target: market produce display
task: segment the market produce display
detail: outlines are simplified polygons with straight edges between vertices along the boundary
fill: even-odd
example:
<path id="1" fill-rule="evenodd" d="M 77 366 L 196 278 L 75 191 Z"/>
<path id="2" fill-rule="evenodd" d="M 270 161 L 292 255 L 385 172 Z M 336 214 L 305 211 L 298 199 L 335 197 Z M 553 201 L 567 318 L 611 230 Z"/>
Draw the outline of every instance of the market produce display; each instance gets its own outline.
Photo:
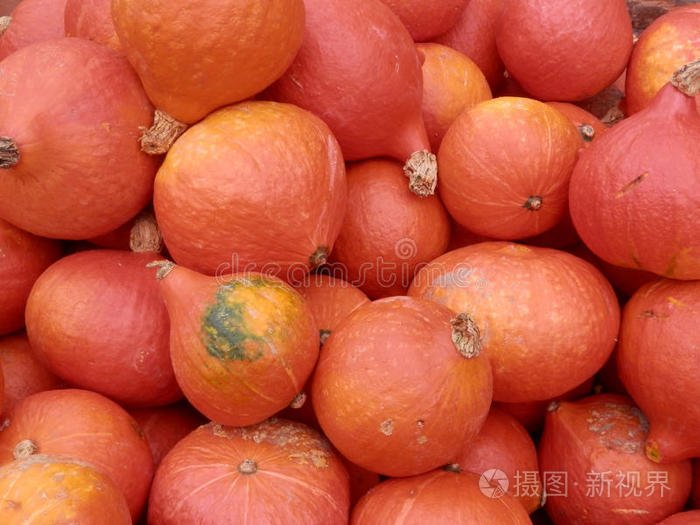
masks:
<path id="1" fill-rule="evenodd" d="M 700 523 L 700 0 L 0 0 L 0 525 L 662 525 Z"/>

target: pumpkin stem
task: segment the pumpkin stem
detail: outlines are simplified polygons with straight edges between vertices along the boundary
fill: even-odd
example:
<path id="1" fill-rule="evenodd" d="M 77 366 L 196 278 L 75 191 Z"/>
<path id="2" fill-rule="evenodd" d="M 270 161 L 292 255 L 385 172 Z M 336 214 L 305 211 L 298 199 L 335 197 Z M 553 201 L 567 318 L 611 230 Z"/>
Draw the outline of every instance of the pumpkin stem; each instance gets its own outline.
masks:
<path id="1" fill-rule="evenodd" d="M 536 211 L 542 208 L 543 201 L 540 196 L 531 196 L 522 206 L 529 211 Z"/>
<path id="2" fill-rule="evenodd" d="M 482 342 L 477 324 L 469 314 L 465 313 L 460 313 L 451 321 L 452 329 L 452 340 L 460 354 L 464 357 L 469 359 L 477 356 L 481 353 L 482 347 Z"/>
<path id="3" fill-rule="evenodd" d="M 591 142 L 595 137 L 595 131 L 593 127 L 587 124 L 582 125 L 578 127 L 579 132 L 583 138 L 584 142 Z"/>
<path id="4" fill-rule="evenodd" d="M 558 401 L 552 401 L 547 407 L 547 412 L 554 412 L 558 410 L 560 406 L 560 402 Z"/>
<path id="5" fill-rule="evenodd" d="M 461 473 L 462 469 L 459 464 L 455 463 L 451 463 L 446 465 L 442 469 L 449 472 L 457 473 Z"/>
<path id="6" fill-rule="evenodd" d="M 132 252 L 148 252 L 159 253 L 163 247 L 163 240 L 162 235 L 158 227 L 154 214 L 149 210 L 140 213 L 135 220 L 130 233 L 130 248 Z"/>
<path id="7" fill-rule="evenodd" d="M 148 129 L 142 127 L 142 135 L 140 139 L 141 150 L 150 155 L 156 155 L 166 153 L 177 139 L 187 129 L 188 125 L 177 120 L 161 110 L 156 109 L 154 114 L 153 125 Z"/>
<path id="8" fill-rule="evenodd" d="M 700 94 L 700 58 L 684 65 L 673 73 L 671 83 L 674 87 L 689 97 L 694 97 Z"/>
<path id="9" fill-rule="evenodd" d="M 20 157 L 18 148 L 15 142 L 10 137 L 0 137 L 0 168 L 7 169 L 14 167 L 19 161 Z"/>
<path id="10" fill-rule="evenodd" d="M 153 267 L 157 268 L 156 277 L 157 280 L 161 280 L 165 278 L 176 266 L 172 261 L 166 260 L 156 260 L 158 261 L 153 261 L 147 264 L 146 267 Z"/>
<path id="11" fill-rule="evenodd" d="M 289 407 L 293 409 L 298 409 L 302 407 L 305 403 L 307 398 L 307 396 L 305 392 L 299 392 L 301 393 L 297 394 L 290 404 Z"/>
<path id="12" fill-rule="evenodd" d="M 257 464 L 254 460 L 246 459 L 239 464 L 237 469 L 240 474 L 247 475 L 251 475 L 257 472 Z"/>
<path id="13" fill-rule="evenodd" d="M 331 333 L 331 331 L 326 329 L 321 329 L 320 331 L 319 329 L 320 339 L 320 343 L 322 347 L 325 342 L 326 342 Z"/>
<path id="14" fill-rule="evenodd" d="M 12 16 L 3 16 L 1 17 L 0 18 L 0 36 L 8 29 L 10 25 L 12 20 Z"/>
<path id="15" fill-rule="evenodd" d="M 328 247 L 322 246 L 317 248 L 315 252 L 310 256 L 309 261 L 312 270 L 326 263 L 329 252 Z"/>
<path id="16" fill-rule="evenodd" d="M 438 169 L 436 157 L 434 154 L 426 150 L 413 152 L 403 167 L 404 173 L 409 179 L 409 189 L 415 194 L 421 197 L 429 196 L 434 194 L 437 183 L 437 177 Z"/>
<path id="17" fill-rule="evenodd" d="M 38 444 L 32 440 L 26 439 L 17 443 L 13 449 L 13 457 L 17 460 L 21 459 L 25 459 L 33 455 L 38 453 L 39 449 Z"/>
<path id="18" fill-rule="evenodd" d="M 655 441 L 648 440 L 645 446 L 645 452 L 647 457 L 652 461 L 658 464 L 662 459 L 661 453 L 660 453 L 658 445 Z"/>

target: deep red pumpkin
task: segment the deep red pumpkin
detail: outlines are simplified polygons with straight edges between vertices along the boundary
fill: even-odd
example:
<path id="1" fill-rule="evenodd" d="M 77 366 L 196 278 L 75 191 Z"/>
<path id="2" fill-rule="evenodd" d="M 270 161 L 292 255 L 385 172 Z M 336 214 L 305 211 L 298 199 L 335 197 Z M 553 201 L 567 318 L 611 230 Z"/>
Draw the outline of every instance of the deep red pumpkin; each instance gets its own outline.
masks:
<path id="1" fill-rule="evenodd" d="M 22 0 L 15 7 L 6 23 L 10 24 L 0 29 L 0 60 L 2 60 L 17 50 L 36 42 L 63 37 L 65 35 L 63 15 L 67 0 Z"/>
<path id="2" fill-rule="evenodd" d="M 518 97 L 501 97 L 480 103 L 460 114 L 445 134 L 438 153 L 438 164 L 440 172 L 440 196 L 453 219 L 475 233 L 494 238 L 510 240 L 534 236 L 554 227 L 563 217 L 566 211 L 569 179 L 575 164 L 580 143 L 579 134 L 568 118 L 556 110 L 539 101 Z"/>
<path id="3" fill-rule="evenodd" d="M 125 497 L 133 520 L 139 516 L 147 497 L 153 473 L 152 457 L 147 443 L 137 424 L 125 410 L 115 403 L 97 393 L 75 389 L 65 389 L 36 393 L 19 402 L 6 416 L 0 431 L 0 464 L 35 454 L 42 454 L 66 456 L 91 464 L 100 471 L 110 477 Z"/>
<path id="4" fill-rule="evenodd" d="M 253 271 L 275 274 L 290 283 L 305 277 L 309 270 L 325 262 L 338 235 L 346 208 L 345 168 L 339 146 L 326 124 L 309 112 L 292 105 L 263 101 L 252 101 L 238 104 L 214 112 L 185 132 L 172 147 L 157 174 L 154 193 L 155 214 L 167 247 L 176 262 L 194 270 L 211 275 Z"/>
<path id="5" fill-rule="evenodd" d="M 682 509 L 690 491 L 691 470 L 689 461 L 660 466 L 650 461 L 644 454 L 644 443 L 649 426 L 645 417 L 629 398 L 611 394 L 587 397 L 575 403 L 561 402 L 550 407 L 539 446 L 540 467 L 543 473 L 566 473 L 566 496 L 549 496 L 544 507 L 555 525 L 567 525 L 573 523 L 608 524 L 654 524 L 669 515 Z M 548 481 L 545 479 L 545 490 L 549 490 Z"/>
<path id="6" fill-rule="evenodd" d="M 456 23 L 450 30 L 434 39 L 435 42 L 449 46 L 471 58 L 481 70 L 487 79 L 492 90 L 497 90 L 504 80 L 504 67 L 496 47 L 495 30 L 503 0 L 469 0 Z"/>
<path id="7" fill-rule="evenodd" d="M 682 512 L 674 514 L 663 520 L 658 523 L 658 525 L 695 525 L 700 522 L 700 510 L 692 510 L 690 511 Z"/>
<path id="8" fill-rule="evenodd" d="M 433 3 L 420 0 L 382 0 L 382 2 L 389 6 L 407 28 L 413 39 L 417 42 L 424 42 L 444 33 L 453 27 L 464 9 L 470 0 L 447 0 Z"/>
<path id="9" fill-rule="evenodd" d="M 633 43 L 632 25 L 625 0 L 542 0 L 535 2 L 524 0 L 504 0 L 501 14 L 496 27 L 496 42 L 499 53 L 508 71 L 522 86 L 525 90 L 537 98 L 545 100 L 576 101 L 591 97 L 613 83 L 624 70 L 631 52 Z"/>
<path id="10" fill-rule="evenodd" d="M 210 277 L 162 260 L 157 274 L 170 319 L 170 352 L 176 378 L 185 395 L 195 408 L 211 420 L 236 426 L 258 423 L 287 406 L 301 391 L 317 360 L 319 348 L 319 335 L 310 310 L 299 293 L 277 278 L 257 273 L 243 273 L 224 276 Z"/>
<path id="11" fill-rule="evenodd" d="M 181 440 L 163 460 L 155 476 L 149 503 L 148 524 L 153 525 L 180 525 L 184 523 L 196 523 L 200 525 L 219 525 L 225 523 L 259 524 L 281 522 L 303 525 L 342 525 L 347 523 L 349 511 L 348 474 L 341 460 L 324 437 L 303 425 L 275 418 L 253 426 L 237 428 L 211 423 L 200 427 Z"/>
<path id="12" fill-rule="evenodd" d="M 700 344 L 700 334 L 697 329 L 700 318 L 700 281 L 678 281 L 665 279 L 643 285 L 624 306 L 618 349 L 618 372 L 626 389 L 648 418 L 650 423 L 650 430 L 647 442 L 647 454 L 651 459 L 665 463 L 687 458 L 700 456 L 700 408 L 696 403 L 686 401 L 700 398 L 700 385 L 694 372 L 700 369 L 700 354 L 697 350 Z"/>
<path id="13" fill-rule="evenodd" d="M 390 8 L 379 0 L 305 0 L 306 24 L 303 44 L 290 68 L 265 94 L 277 100 L 291 103 L 313 112 L 327 123 L 340 144 L 346 162 L 382 156 L 393 157 L 402 163 L 412 160 L 406 167 L 412 175 L 411 189 L 422 195 L 433 194 L 435 187 L 435 166 L 429 153 L 430 147 L 421 112 L 422 78 L 420 57 L 408 31 Z"/>
<path id="14" fill-rule="evenodd" d="M 0 335 L 10 333 L 20 329 L 24 326 L 24 312 L 27 298 L 35 281 L 43 271 L 61 255 L 63 248 L 59 242 L 35 236 L 24 231 L 0 219 L 0 286 L 2 293 L 2 300 L 0 304 Z"/>
<path id="15" fill-rule="evenodd" d="M 92 40 L 107 46 L 119 52 L 123 52 L 121 43 L 116 33 L 111 14 L 111 0 L 66 0 L 65 4 L 64 19 L 66 36 L 72 36 Z"/>
<path id="16" fill-rule="evenodd" d="M 677 88 L 671 83 L 666 84 L 648 107 L 614 126 L 582 153 L 571 178 L 570 191 L 570 210 L 575 227 L 585 244 L 603 260 L 618 266 L 644 270 L 675 279 L 700 279 L 700 231 L 696 226 L 700 221 L 700 179 L 697 175 L 700 168 L 700 116 L 693 98 L 685 94 L 700 91 L 700 59 L 676 77 Z"/>
<path id="17" fill-rule="evenodd" d="M 619 304 L 612 288 L 599 271 L 589 263 L 566 252 L 505 242 L 486 242 L 468 246 L 445 254 L 424 267 L 417 274 L 408 292 L 409 296 L 425 298 L 446 305 L 455 312 L 465 312 L 471 315 L 481 330 L 485 353 L 492 363 L 494 376 L 494 400 L 509 402 L 535 401 L 555 397 L 581 384 L 603 366 L 613 349 L 619 326 Z"/>
<path id="18" fill-rule="evenodd" d="M 417 268 L 443 253 L 449 241 L 450 231 L 449 218 L 439 198 L 435 195 L 420 198 L 411 192 L 407 186 L 401 166 L 391 159 L 373 159 L 349 164 L 347 168 L 348 198 L 348 209 L 331 257 L 331 268 L 367 294 L 372 299 L 405 294 Z"/>
<path id="19" fill-rule="evenodd" d="M 3 73 L 0 78 L 0 167 L 4 170 L 0 179 L 0 217 L 31 233 L 48 237 L 77 240 L 103 234 L 118 227 L 143 209 L 150 199 L 158 160 L 141 152 L 138 143 L 139 127 L 150 123 L 153 110 L 136 75 L 125 58 L 103 45 L 77 38 L 61 38 L 34 43 L 18 51 L 3 61 Z"/>
<path id="20" fill-rule="evenodd" d="M 524 525 L 531 523 L 527 513 L 519 503 L 507 493 L 494 498 L 484 494 L 484 489 L 489 494 L 495 494 L 495 489 L 491 487 L 483 489 L 479 475 L 451 466 L 450 468 L 431 471 L 422 475 L 398 479 L 387 480 L 367 493 L 358 503 L 353 510 L 350 525 L 382 525 L 415 524 L 434 525 L 452 523 L 463 525 Z"/>
<path id="21" fill-rule="evenodd" d="M 2 410 L 3 414 L 7 413 L 21 400 L 35 393 L 60 388 L 63 383 L 59 378 L 52 373 L 35 357 L 25 333 L 24 332 L 0 337 L 0 362 L 4 383 Z"/>
<path id="22" fill-rule="evenodd" d="M 185 402 L 160 407 L 133 409 L 129 412 L 141 429 L 148 443 L 152 454 L 154 466 L 157 470 L 160 463 L 165 456 L 173 447 L 177 443 L 196 428 L 208 422 L 206 418 Z"/>
<path id="23" fill-rule="evenodd" d="M 451 461 L 461 446 L 475 437 L 486 418 L 491 400 L 492 379 L 489 361 L 481 354 L 478 329 L 469 318 L 452 314 L 447 308 L 428 301 L 400 296 L 377 300 L 354 311 L 331 335 L 325 343 L 312 380 L 312 399 L 315 412 L 325 434 L 346 458 L 367 470 L 390 476 L 408 476 L 425 472 Z"/>
<path id="24" fill-rule="evenodd" d="M 145 265 L 159 257 L 156 253 L 136 253 L 113 250 L 87 250 L 63 258 L 48 268 L 35 283 L 27 303 L 26 314 L 27 333 L 34 351 L 53 373 L 73 385 L 100 393 L 126 406 L 155 406 L 168 404 L 182 398 L 170 361 L 169 336 L 170 328 L 168 314 L 152 271 Z"/>
<path id="25" fill-rule="evenodd" d="M 529 514 L 538 509 L 542 498 L 542 488 L 535 445 L 527 430 L 512 416 L 498 408 L 492 407 L 475 441 L 467 442 L 454 461 L 461 469 L 480 475 L 488 475 L 489 471 L 496 469 L 506 474 L 508 481 L 508 493 L 521 503 Z"/>

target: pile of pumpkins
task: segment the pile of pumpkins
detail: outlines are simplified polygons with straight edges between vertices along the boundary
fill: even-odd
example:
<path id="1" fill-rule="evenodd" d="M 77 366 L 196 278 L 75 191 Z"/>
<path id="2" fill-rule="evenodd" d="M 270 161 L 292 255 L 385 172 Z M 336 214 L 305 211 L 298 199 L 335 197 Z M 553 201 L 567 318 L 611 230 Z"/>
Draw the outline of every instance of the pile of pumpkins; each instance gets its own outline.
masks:
<path id="1" fill-rule="evenodd" d="M 700 459 L 700 311 L 700 6 L 693 1 L 609 0 L 149 0 L 20 0 L 0 28 L 0 522 L 97 525 L 346 524 L 700 524 Z"/>

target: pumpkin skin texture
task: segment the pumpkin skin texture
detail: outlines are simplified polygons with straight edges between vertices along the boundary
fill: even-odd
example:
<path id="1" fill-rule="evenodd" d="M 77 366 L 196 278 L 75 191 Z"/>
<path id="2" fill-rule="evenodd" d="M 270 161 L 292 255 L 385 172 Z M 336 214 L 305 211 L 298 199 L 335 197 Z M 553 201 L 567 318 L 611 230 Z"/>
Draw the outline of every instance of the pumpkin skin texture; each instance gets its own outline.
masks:
<path id="1" fill-rule="evenodd" d="M 582 153 L 571 178 L 569 200 L 573 222 L 582 240 L 600 258 L 614 265 L 648 271 L 673 279 L 700 279 L 700 235 L 695 225 L 700 221 L 700 179 L 696 176 L 700 169 L 700 116 L 693 100 L 668 83 L 657 95 L 650 106 L 614 126 Z"/>
<path id="2" fill-rule="evenodd" d="M 450 47 L 464 54 L 474 61 L 484 74 L 492 90 L 496 90 L 503 82 L 504 67 L 496 46 L 495 30 L 503 0 L 469 0 L 456 23 L 449 31 L 437 37 L 433 41 Z"/>
<path id="3" fill-rule="evenodd" d="M 505 242 L 484 242 L 449 252 L 431 262 L 418 272 L 408 292 L 409 296 L 433 300 L 457 312 L 465 312 L 472 316 L 481 330 L 484 350 L 492 364 L 494 377 L 494 401 L 523 402 L 553 398 L 581 384 L 603 366 L 613 349 L 619 326 L 619 305 L 611 286 L 593 265 L 566 252 Z"/>
<path id="4" fill-rule="evenodd" d="M 35 357 L 25 333 L 21 332 L 0 338 L 0 363 L 4 380 L 4 394 L 2 406 L 2 414 L 7 413 L 21 400 L 35 393 L 43 391 L 57 389 L 62 386 L 62 381 L 52 373 Z"/>
<path id="5" fill-rule="evenodd" d="M 421 113 L 422 79 L 420 58 L 409 33 L 395 14 L 379 0 L 305 0 L 306 24 L 303 44 L 290 68 L 265 94 L 272 99 L 297 105 L 314 113 L 326 122 L 341 146 L 344 159 L 349 161 L 388 156 L 404 163 L 414 152 L 429 150 L 430 146 Z M 425 191 L 432 194 L 433 185 Z"/>
<path id="6" fill-rule="evenodd" d="M 423 95 L 422 99 L 423 117 L 432 150 L 437 151 L 447 129 L 462 111 L 491 98 L 491 91 L 484 75 L 470 58 L 451 48 L 440 44 L 424 43 L 416 46 L 424 58 L 422 66 L 423 80 Z"/>
<path id="7" fill-rule="evenodd" d="M 24 327 L 24 312 L 27 298 L 35 281 L 44 270 L 62 254 L 62 247 L 59 242 L 35 236 L 24 231 L 7 222 L 0 219 L 0 270 L 0 290 L 2 290 L 2 302 L 0 302 L 0 335 L 8 334 Z"/>
<path id="8" fill-rule="evenodd" d="M 0 463 L 6 463 L 26 453 L 68 456 L 91 464 L 98 470 L 110 477 L 126 499 L 132 518 L 136 519 L 140 514 L 147 497 L 153 473 L 152 457 L 147 443 L 137 424 L 125 410 L 115 403 L 99 394 L 84 390 L 66 389 L 41 392 L 32 395 L 19 402 L 6 416 L 0 435 Z"/>
<path id="9" fill-rule="evenodd" d="M 543 0 L 535 2 L 524 0 L 504 0 L 502 9 L 496 28 L 496 42 L 498 51 L 510 75 L 516 79 L 528 93 L 539 99 L 565 101 L 578 101 L 593 96 L 614 82 L 626 67 L 633 45 L 632 25 L 625 0 Z"/>
<path id="10" fill-rule="evenodd" d="M 181 440 L 164 459 L 155 476 L 149 504 L 148 523 L 154 525 L 176 525 L 187 523 L 214 525 L 225 523 L 239 523 L 245 525 L 279 523 L 342 525 L 347 523 L 349 511 L 348 474 L 341 460 L 324 437 L 302 424 L 272 418 L 256 425 L 240 428 L 228 427 L 212 423 L 200 427 Z"/>
<path id="11" fill-rule="evenodd" d="M 465 471 L 457 472 L 440 469 L 416 476 L 387 480 L 366 494 L 353 509 L 350 525 L 411 525 L 449 523 L 458 523 L 464 525 L 523 525 L 531 523 L 527 513 L 519 503 L 508 494 L 495 498 L 485 496 L 479 486 L 480 475 Z"/>
<path id="12" fill-rule="evenodd" d="M 125 498 L 111 480 L 88 464 L 70 458 L 41 455 L 34 455 L 26 458 L 9 462 L 0 467 L 0 490 L 3 495 L 3 505 L 0 511 L 0 519 L 4 525 L 17 525 L 31 523 L 97 525 L 103 525 L 107 516 L 111 525 L 131 525 L 132 521 Z"/>
<path id="13" fill-rule="evenodd" d="M 208 422 L 205 418 L 187 403 L 183 402 L 167 406 L 149 408 L 133 409 L 129 412 L 139 426 L 145 436 L 152 454 L 154 467 L 156 470 L 161 461 L 174 445 L 196 428 Z"/>
<path id="14" fill-rule="evenodd" d="M 381 0 L 396 14 L 406 27 L 414 40 L 418 42 L 424 42 L 444 33 L 453 27 L 469 0 L 448 0 L 434 3 L 430 3 L 419 0 Z"/>
<path id="15" fill-rule="evenodd" d="M 253 271 L 276 274 L 291 282 L 306 275 L 309 269 L 323 263 L 330 252 L 340 229 L 345 211 L 347 193 L 343 160 L 338 144 L 325 124 L 311 113 L 291 105 L 264 101 L 242 103 L 217 111 L 185 132 L 172 147 L 157 174 L 154 193 L 154 210 L 167 248 L 177 263 L 209 275 Z"/>
<path id="16" fill-rule="evenodd" d="M 475 233 L 498 239 L 519 239 L 539 234 L 555 226 L 565 214 L 569 179 L 575 163 L 580 145 L 579 134 L 567 117 L 543 103 L 531 99 L 516 97 L 501 97 L 483 102 L 460 114 L 445 134 L 438 155 L 438 163 L 441 177 L 440 196 L 453 219 Z"/>
<path id="17" fill-rule="evenodd" d="M 157 0 L 145 4 L 137 0 L 111 0 L 111 10 L 115 29 L 126 55 L 138 74 L 150 99 L 155 106 L 181 122 L 190 124 L 198 121 L 217 108 L 243 100 L 261 91 L 278 78 L 288 68 L 301 45 L 304 27 L 304 6 L 302 0 L 228 0 L 182 1 L 175 4 L 171 1 Z"/>
<path id="18" fill-rule="evenodd" d="M 333 332 L 326 342 L 312 379 L 312 400 L 315 412 L 326 436 L 347 459 L 368 470 L 389 476 L 409 476 L 425 472 L 451 461 L 463 443 L 475 437 L 486 418 L 491 401 L 492 383 L 491 370 L 487 359 L 479 353 L 478 327 L 463 335 L 449 325 L 455 316 L 446 308 L 428 301 L 403 297 L 379 299 L 356 310 Z M 459 350 L 453 339 L 461 338 L 471 347 Z"/>
<path id="19" fill-rule="evenodd" d="M 347 170 L 348 191 L 348 209 L 331 258 L 331 267 L 336 265 L 347 274 L 346 280 L 358 287 L 372 299 L 404 294 L 410 284 L 417 266 L 431 260 L 444 252 L 449 241 L 450 231 L 449 217 L 438 197 L 434 195 L 421 198 L 412 193 L 406 184 L 403 170 L 399 164 L 389 159 L 372 159 L 348 165 Z"/>
<path id="20" fill-rule="evenodd" d="M 256 273 L 235 274 L 227 276 L 210 277 L 165 262 L 158 275 L 171 322 L 170 351 L 176 377 L 186 397 L 195 408 L 211 420 L 235 426 L 256 424 L 287 406 L 302 389 L 317 360 L 319 348 L 318 332 L 311 313 L 303 299 L 297 292 L 277 278 Z"/>
<path id="21" fill-rule="evenodd" d="M 111 0 L 66 0 L 65 5 L 64 17 L 65 29 L 65 36 L 72 36 L 92 40 L 111 48 L 119 52 L 123 52 L 121 43 L 116 33 L 111 13 Z"/>
<path id="22" fill-rule="evenodd" d="M 314 318 L 320 334 L 321 344 L 325 341 L 332 331 L 351 313 L 358 308 L 370 302 L 369 298 L 360 289 L 341 279 L 326 274 L 309 274 L 305 280 L 295 288 L 304 299 Z"/>
<path id="23" fill-rule="evenodd" d="M 126 60 L 114 51 L 94 42 L 76 38 L 61 38 L 36 43 L 21 49 L 3 61 L 3 73 L 0 77 L 0 148 L 4 155 L 14 145 L 19 152 L 7 159 L 0 183 L 0 217 L 29 232 L 47 237 L 77 240 L 100 235 L 116 228 L 138 213 L 150 201 L 157 164 L 155 159 L 141 152 L 138 145 L 139 127 L 150 122 L 153 110 L 136 76 Z M 41 82 L 37 82 L 37 71 L 41 76 Z"/>
<path id="24" fill-rule="evenodd" d="M 696 399 L 700 391 L 694 371 L 700 369 L 700 356 L 697 351 L 700 340 L 696 328 L 700 310 L 700 281 L 685 282 L 665 279 L 643 285 L 625 305 L 620 333 L 617 361 L 620 378 L 631 396 L 650 420 L 650 430 L 647 442 L 647 455 L 653 460 L 666 463 L 700 455 L 700 409 L 693 403 L 684 403 L 684 399 Z M 678 400 L 682 404 L 669 403 L 669 400 Z"/>
<path id="25" fill-rule="evenodd" d="M 67 0 L 21 0 L 12 11 L 9 26 L 0 35 L 0 60 L 2 60 L 17 50 L 36 42 L 64 37 L 64 27 L 63 14 Z"/>
<path id="26" fill-rule="evenodd" d="M 675 70 L 700 56 L 700 6 L 690 5 L 676 8 L 658 18 L 642 33 L 633 50 L 626 73 L 625 92 L 626 113 L 631 115 L 647 107 L 661 88 L 666 84 Z"/>
<path id="27" fill-rule="evenodd" d="M 497 408 L 492 407 L 476 439 L 466 445 L 454 461 L 463 470 L 480 475 L 491 469 L 499 469 L 508 476 L 509 484 L 508 493 L 521 503 L 528 513 L 532 513 L 540 507 L 542 487 L 539 477 L 533 482 L 525 478 L 526 472 L 539 473 L 535 444 L 525 428 L 513 417 Z"/>
<path id="28" fill-rule="evenodd" d="M 35 354 L 58 376 L 75 386 L 100 393 L 125 406 L 158 406 L 174 402 L 182 397 L 170 360 L 169 343 L 170 328 L 168 314 L 152 271 L 145 266 L 159 256 L 153 253 L 135 253 L 113 250 L 87 250 L 63 258 L 51 266 L 39 277 L 32 290 L 26 308 L 27 333 Z"/>
<path id="29" fill-rule="evenodd" d="M 575 403 L 565 402 L 549 407 L 539 447 L 539 459 L 541 472 L 567 472 L 567 497 L 548 497 L 544 507 L 555 525 L 616 523 L 635 524 L 654 524 L 669 515 L 682 510 L 690 492 L 691 469 L 689 460 L 660 467 L 644 455 L 644 441 L 649 428 L 646 418 L 628 397 L 611 394 L 589 396 Z M 658 481 L 663 480 L 664 489 Z"/>

